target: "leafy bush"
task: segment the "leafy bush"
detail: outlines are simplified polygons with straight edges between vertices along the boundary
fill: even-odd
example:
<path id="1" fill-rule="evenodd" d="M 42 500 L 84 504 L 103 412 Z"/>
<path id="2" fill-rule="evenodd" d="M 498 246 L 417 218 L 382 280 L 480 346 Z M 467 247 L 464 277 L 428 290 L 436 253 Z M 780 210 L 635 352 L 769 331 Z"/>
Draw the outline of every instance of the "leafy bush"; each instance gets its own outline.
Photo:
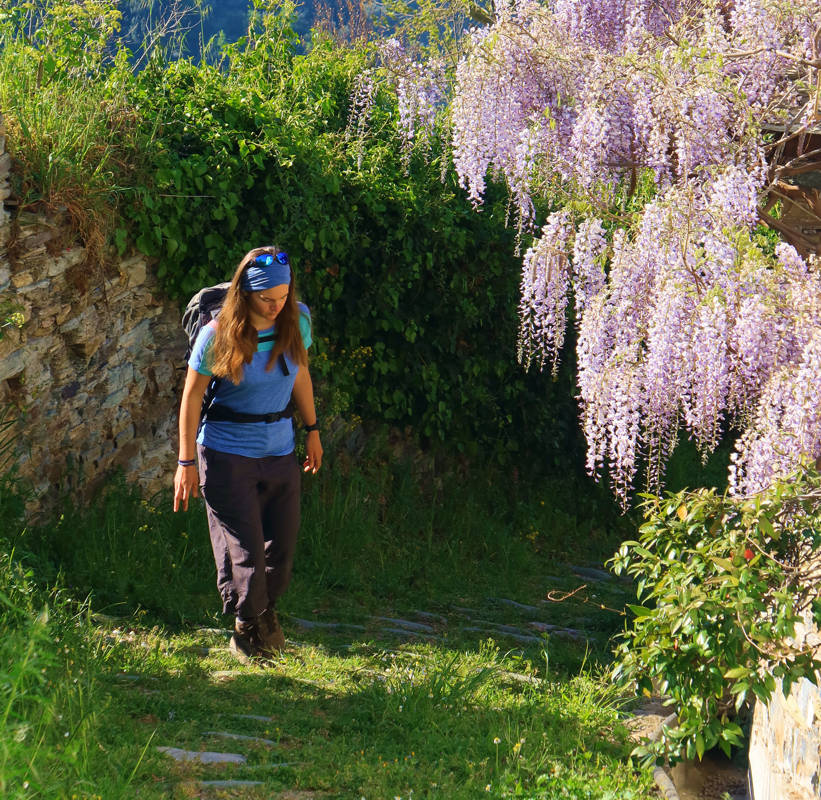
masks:
<path id="1" fill-rule="evenodd" d="M 150 167 L 136 204 L 123 210 L 130 223 L 117 234 L 124 250 L 132 236 L 138 248 L 158 259 L 157 272 L 170 296 L 186 299 L 200 287 L 229 276 L 242 254 L 260 242 L 277 241 L 292 255 L 302 293 L 313 310 L 320 356 L 318 367 L 351 400 L 354 413 L 402 426 L 411 425 L 423 436 L 446 441 L 469 453 L 493 443 L 494 452 L 509 456 L 528 447 L 546 450 L 544 461 L 566 464 L 575 450 L 575 407 L 568 370 L 556 383 L 542 374 L 524 375 L 516 364 L 517 297 L 520 267 L 513 255 L 515 232 L 506 226 L 507 195 L 497 187 L 480 215 L 473 210 L 441 154 L 426 159 L 419 153 L 406 164 L 394 126 L 395 100 L 386 96 L 373 123 L 374 135 L 363 143 L 347 136 L 348 110 L 353 79 L 367 58 L 365 52 L 317 40 L 305 56 L 295 56 L 288 18 L 268 13 L 257 37 L 228 50 L 221 68 L 188 62 L 152 63 L 136 77 L 129 97 L 150 142 Z"/>
<path id="2" fill-rule="evenodd" d="M 754 697 L 767 702 L 780 682 L 785 695 L 795 681 L 805 677 L 815 683 L 821 663 L 810 647 L 792 639 L 806 613 L 821 619 L 821 608 L 817 596 L 817 574 L 821 541 L 821 479 L 817 472 L 807 467 L 758 496 L 739 499 L 718 495 L 714 489 L 678 492 L 662 498 L 647 497 L 639 541 L 625 541 L 610 563 L 617 574 L 626 573 L 637 580 L 639 605 L 630 606 L 636 616 L 618 647 L 614 676 L 621 684 L 630 684 L 646 692 L 659 691 L 677 713 L 677 725 L 665 731 L 662 740 L 638 749 L 647 758 L 701 757 L 706 750 L 719 745 L 726 753 L 743 742 L 739 714 Z"/>

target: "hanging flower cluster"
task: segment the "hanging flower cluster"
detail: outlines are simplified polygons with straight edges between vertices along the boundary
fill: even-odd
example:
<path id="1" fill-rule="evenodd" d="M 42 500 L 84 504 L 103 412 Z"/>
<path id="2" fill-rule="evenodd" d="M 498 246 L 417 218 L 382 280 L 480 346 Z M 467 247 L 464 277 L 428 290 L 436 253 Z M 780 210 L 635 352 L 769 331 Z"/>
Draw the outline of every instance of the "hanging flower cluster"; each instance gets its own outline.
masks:
<path id="1" fill-rule="evenodd" d="M 656 487 L 683 427 L 706 455 L 715 448 L 729 419 L 745 426 L 731 472 L 731 487 L 738 493 L 756 492 L 797 465 L 802 457 L 821 454 L 821 382 L 816 371 L 821 355 L 821 274 L 809 267 L 790 245 L 780 244 L 775 263 L 753 245 L 750 234 L 761 175 L 730 167 L 696 190 L 690 185 L 674 185 L 644 209 L 633 230 L 617 229 L 608 247 L 599 220 L 585 220 L 574 234 L 566 210 L 552 214 L 533 248 L 526 253 L 522 285 L 520 352 L 524 362 L 549 363 L 555 368 L 565 332 L 565 310 L 571 285 L 576 299 L 578 380 L 582 422 L 588 444 L 587 467 L 597 477 L 607 465 L 617 495 L 626 507 L 641 455 L 646 460 L 648 482 Z M 610 266 L 607 278 L 599 265 L 606 252 Z"/>
<path id="2" fill-rule="evenodd" d="M 348 131 L 355 130 L 360 141 L 366 132 L 376 95 L 377 76 L 393 85 L 397 94 L 399 117 L 399 127 L 406 159 L 415 142 L 427 143 L 433 132 L 438 111 L 445 104 L 447 83 L 444 62 L 440 59 L 432 59 L 422 62 L 415 60 L 398 39 L 392 38 L 380 42 L 374 66 L 360 73 L 355 81 L 351 98 Z"/>
<path id="3" fill-rule="evenodd" d="M 709 455 L 730 423 L 743 428 L 730 476 L 732 490 L 741 494 L 758 491 L 805 458 L 821 456 L 821 277 L 791 247 L 782 244 L 775 257 L 765 255 L 752 238 L 761 199 L 773 177 L 762 127 L 785 130 L 821 120 L 821 7 L 811 0 L 499 0 L 492 24 L 470 31 L 452 80 L 448 134 L 458 179 L 475 205 L 482 204 L 488 178 L 507 181 L 521 226 L 533 224 L 535 195 L 571 199 L 566 209 L 552 213 L 523 257 L 518 355 L 524 364 L 556 369 L 564 338 L 569 298 L 575 303 L 580 414 L 588 445 L 587 467 L 597 477 L 606 469 L 623 504 L 628 503 L 640 463 L 646 463 L 648 483 L 656 488 L 682 429 Z M 422 104 L 440 105 L 442 90 L 423 92 L 429 71 L 402 67 L 410 82 L 400 84 L 401 125 L 409 142 L 431 117 Z M 650 175 L 654 195 L 641 209 L 623 202 Z"/>

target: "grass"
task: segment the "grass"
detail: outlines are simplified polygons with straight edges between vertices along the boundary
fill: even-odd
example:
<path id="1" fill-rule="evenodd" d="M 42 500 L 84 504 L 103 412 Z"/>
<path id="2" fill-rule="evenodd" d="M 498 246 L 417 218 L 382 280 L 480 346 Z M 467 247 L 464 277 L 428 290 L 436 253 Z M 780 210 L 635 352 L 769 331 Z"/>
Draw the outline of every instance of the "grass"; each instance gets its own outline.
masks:
<path id="1" fill-rule="evenodd" d="M 10 151 L 16 163 L 12 175 L 14 193 L 21 207 L 66 213 L 86 248 L 89 265 L 103 264 L 109 256 L 108 248 L 120 215 L 116 212 L 124 198 L 133 199 L 133 188 L 147 144 L 146 136 L 139 131 L 132 109 L 123 104 L 124 84 L 130 80 L 130 68 L 123 50 L 110 64 L 107 46 L 114 31 L 107 13 L 98 8 L 98 17 L 77 21 L 72 15 L 84 16 L 82 4 L 51 0 L 44 4 L 20 4 L 0 17 L 0 107 L 9 130 Z"/>
<path id="2" fill-rule="evenodd" d="M 1 615 L 4 626 L 0 696 L 10 722 L 0 728 L 3 797 L 173 798 L 196 797 L 369 798 L 650 798 L 650 777 L 631 763 L 621 704 L 603 675 L 609 637 L 623 625 L 621 616 L 605 609 L 623 607 L 629 589 L 614 579 L 592 582 L 573 568 L 598 563 L 613 550 L 627 522 L 609 514 L 604 496 L 595 517 L 596 491 L 588 487 L 583 509 L 577 501 L 581 487 L 570 480 L 539 487 L 404 456 L 380 442 L 354 460 L 338 452 L 317 477 L 305 480 L 302 539 L 293 582 L 281 606 L 288 647 L 283 657 L 270 667 L 236 665 L 226 645 L 230 621 L 221 616 L 202 509 L 173 515 L 168 495 L 145 501 L 120 481 L 87 508 L 70 505 L 49 525 L 26 526 L 19 492 L 7 484 L 0 494 L 0 509 L 5 537 Z M 157 747 L 243 753 L 248 761 L 241 765 L 179 764 Z M 546 600 L 548 590 L 571 591 L 587 580 L 589 587 L 561 604 Z M 220 789 L 200 782 L 228 779 L 262 782 L 260 786 Z M 253 736 L 270 742 L 231 739 L 219 733 Z"/>
<path id="3" fill-rule="evenodd" d="M 235 796 L 263 798 L 299 788 L 306 797 L 372 798 L 417 797 L 467 798 L 517 796 L 545 797 L 600 797 L 639 798 L 648 796 L 647 778 L 636 773 L 624 757 L 627 748 L 613 697 L 589 674 L 556 683 L 532 673 L 533 685 L 510 681 L 509 672 L 524 669 L 522 662 L 487 641 L 465 650 L 434 645 L 408 644 L 389 646 L 360 641 L 341 651 L 320 642 L 294 641 L 281 661 L 270 668 L 236 668 L 227 655 L 222 637 L 205 633 L 181 642 L 137 634 L 132 642 L 117 644 L 118 656 L 128 667 L 130 678 L 112 686 L 112 703 L 122 710 L 115 733 L 120 763 L 133 756 L 139 741 L 153 742 L 141 766 L 141 797 L 197 796 L 200 781 L 230 778 L 263 782 L 264 786 Z M 246 765 L 176 765 L 153 745 L 245 753 Z M 259 737 L 268 742 L 235 741 L 208 733 L 213 731 Z M 198 655 L 197 646 L 209 645 L 209 656 Z"/>

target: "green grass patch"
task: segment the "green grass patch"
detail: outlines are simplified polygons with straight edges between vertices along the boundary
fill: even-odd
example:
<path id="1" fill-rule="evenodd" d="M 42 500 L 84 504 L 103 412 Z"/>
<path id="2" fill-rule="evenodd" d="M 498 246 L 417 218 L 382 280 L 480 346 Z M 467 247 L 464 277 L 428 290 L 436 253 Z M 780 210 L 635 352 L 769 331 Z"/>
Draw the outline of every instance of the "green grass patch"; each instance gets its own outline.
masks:
<path id="1" fill-rule="evenodd" d="M 145 501 L 122 481 L 116 481 L 90 506 L 68 505 L 52 524 L 26 527 L 19 495 L 8 483 L 0 493 L 5 536 L 3 580 L 18 587 L 0 613 L 10 632 L 3 646 L 3 702 L 10 710 L 2 741 L 4 797 L 203 797 L 396 798 L 421 797 L 650 798 L 650 778 L 631 763 L 620 701 L 602 675 L 610 636 L 624 624 L 620 615 L 630 587 L 594 571 L 614 549 L 628 522 L 612 514 L 605 494 L 595 515 L 597 492 L 589 486 L 580 507 L 582 484 L 571 478 L 536 487 L 495 468 L 469 469 L 376 440 L 356 457 L 331 447 L 326 469 L 305 481 L 301 541 L 294 580 L 280 607 L 289 647 L 282 658 L 268 667 L 236 665 L 227 647 L 230 621 L 221 615 L 203 509 L 173 515 L 168 494 Z M 246 763 L 221 765 L 176 762 L 158 747 L 241 753 Z M 256 781 L 222 789 L 205 781 Z M 562 603 L 554 601 L 586 584 Z"/>
<path id="2" fill-rule="evenodd" d="M 107 745 L 124 755 L 150 739 L 152 747 L 140 769 L 140 797 L 218 796 L 204 791 L 202 781 L 231 779 L 261 782 L 260 786 L 221 795 L 266 798 L 298 789 L 299 797 L 368 798 L 584 797 L 649 798 L 649 776 L 637 772 L 626 757 L 629 746 L 614 696 L 597 677 L 587 672 L 567 681 L 551 681 L 540 667 L 530 667 L 489 641 L 464 650 L 438 645 L 406 644 L 389 647 L 357 642 L 342 654 L 319 644 L 292 641 L 282 659 L 269 667 L 235 667 L 220 636 L 205 632 L 184 642 L 135 630 L 131 639 L 121 639 L 113 650 L 129 672 L 111 684 L 112 711 L 119 710 L 116 727 L 109 729 Z M 245 754 L 246 764 L 179 764 L 155 746 Z M 209 655 L 198 654 L 204 644 Z"/>

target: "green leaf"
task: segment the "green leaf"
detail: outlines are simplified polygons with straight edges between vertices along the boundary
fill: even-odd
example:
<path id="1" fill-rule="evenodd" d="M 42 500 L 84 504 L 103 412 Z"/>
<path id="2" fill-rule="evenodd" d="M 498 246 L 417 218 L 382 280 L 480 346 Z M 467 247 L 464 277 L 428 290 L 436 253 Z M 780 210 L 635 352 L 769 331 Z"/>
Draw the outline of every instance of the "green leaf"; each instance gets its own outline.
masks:
<path id="1" fill-rule="evenodd" d="M 127 249 L 128 237 L 128 231 L 124 228 L 117 228 L 114 233 L 114 243 L 120 256 L 124 255 Z"/>
<path id="2" fill-rule="evenodd" d="M 736 570 L 732 562 L 727 559 L 714 556 L 710 556 L 710 560 L 714 562 L 718 567 L 727 572 L 735 572 Z"/>
<path id="3" fill-rule="evenodd" d="M 770 520 L 763 514 L 758 519 L 758 526 L 769 538 L 777 540 L 781 534 L 777 534 Z"/>
<path id="4" fill-rule="evenodd" d="M 725 678 L 732 679 L 748 676 L 752 671 L 749 667 L 745 666 L 739 666 L 730 669 L 725 672 L 724 675 Z"/>
<path id="5" fill-rule="evenodd" d="M 150 256 L 158 255 L 156 243 L 153 238 L 145 233 L 141 233 L 137 238 L 135 245 L 143 254 Z"/>

